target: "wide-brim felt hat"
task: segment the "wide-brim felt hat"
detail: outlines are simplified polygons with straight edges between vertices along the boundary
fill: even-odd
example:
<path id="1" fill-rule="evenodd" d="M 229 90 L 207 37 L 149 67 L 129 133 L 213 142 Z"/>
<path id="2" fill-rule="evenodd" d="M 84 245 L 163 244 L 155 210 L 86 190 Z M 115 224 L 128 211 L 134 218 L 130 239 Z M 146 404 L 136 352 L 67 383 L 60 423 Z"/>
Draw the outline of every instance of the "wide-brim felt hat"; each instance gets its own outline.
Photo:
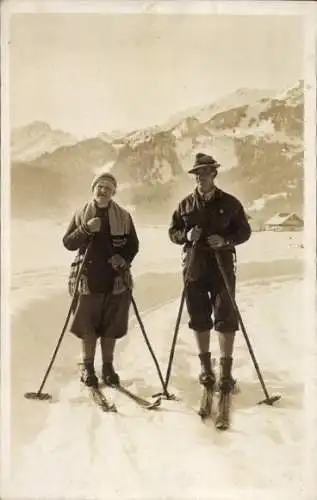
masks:
<path id="1" fill-rule="evenodd" d="M 187 172 L 190 173 L 195 173 L 200 169 L 203 167 L 209 167 L 212 171 L 213 169 L 217 170 L 220 166 L 220 164 L 210 155 L 209 155 L 202 153 L 197 153 L 195 158 L 195 162 L 193 167 Z"/>

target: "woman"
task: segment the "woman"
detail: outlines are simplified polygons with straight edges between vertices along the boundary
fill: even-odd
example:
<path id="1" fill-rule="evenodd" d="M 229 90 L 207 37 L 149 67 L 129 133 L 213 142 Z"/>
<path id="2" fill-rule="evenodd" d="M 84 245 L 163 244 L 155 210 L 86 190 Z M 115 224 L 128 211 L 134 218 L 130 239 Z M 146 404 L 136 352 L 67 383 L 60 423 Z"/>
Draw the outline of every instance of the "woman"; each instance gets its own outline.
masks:
<path id="1" fill-rule="evenodd" d="M 83 366 L 81 376 L 81 381 L 88 386 L 98 386 L 98 379 L 95 373 L 94 363 L 97 339 L 100 338 L 102 361 L 102 379 L 108 385 L 116 385 L 120 384 L 120 379 L 113 366 L 113 362 L 116 340 L 127 334 L 129 310 L 131 302 L 132 278 L 130 271 L 130 266 L 139 249 L 139 242 L 131 215 L 112 199 L 116 192 L 117 182 L 114 176 L 108 173 L 102 173 L 94 178 L 91 187 L 94 197 L 80 209 L 76 211 L 63 238 L 63 243 L 66 249 L 77 252 L 76 258 L 72 264 L 69 279 L 69 292 L 73 296 L 77 275 L 88 245 L 88 251 L 77 291 L 78 296 L 70 331 L 82 340 L 82 348 Z"/>

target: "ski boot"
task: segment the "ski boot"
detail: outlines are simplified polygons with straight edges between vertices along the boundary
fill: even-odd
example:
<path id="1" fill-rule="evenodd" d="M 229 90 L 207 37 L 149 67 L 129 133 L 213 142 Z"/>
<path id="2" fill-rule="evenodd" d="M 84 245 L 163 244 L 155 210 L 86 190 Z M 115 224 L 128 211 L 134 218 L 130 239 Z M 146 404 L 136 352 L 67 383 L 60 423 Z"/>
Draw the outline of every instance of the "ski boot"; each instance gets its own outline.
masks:
<path id="1" fill-rule="evenodd" d="M 230 416 L 231 410 L 232 394 L 234 387 L 234 380 L 231 375 L 232 360 L 231 356 L 227 358 L 220 358 L 220 369 L 219 392 L 219 397 L 218 410 L 216 418 L 216 428 L 223 430 L 228 429 L 230 424 Z"/>
<path id="2" fill-rule="evenodd" d="M 84 363 L 82 367 L 80 381 L 86 385 L 87 387 L 91 387 L 98 388 L 98 379 L 95 373 L 93 363 Z"/>
<path id="3" fill-rule="evenodd" d="M 211 365 L 211 356 L 210 352 L 199 354 L 201 365 L 201 372 L 199 376 L 199 381 L 203 388 L 203 392 L 200 405 L 200 408 L 198 412 L 201 418 L 205 418 L 211 414 L 213 396 L 216 384 L 216 378 Z"/>
<path id="4" fill-rule="evenodd" d="M 237 380 L 231 376 L 230 377 L 230 382 L 232 389 L 232 394 L 238 394 L 240 391 Z M 215 392 L 219 393 L 220 392 L 221 380 L 218 380 L 216 383 L 216 385 Z"/>
<path id="5" fill-rule="evenodd" d="M 120 380 L 119 376 L 115 371 L 111 362 L 107 362 L 109 363 L 104 363 L 102 369 L 102 379 L 105 384 L 109 386 L 119 386 L 120 384 Z"/>
<path id="6" fill-rule="evenodd" d="M 212 390 L 214 389 L 215 381 L 216 383 L 216 378 L 211 365 L 211 356 L 210 352 L 206 353 L 203 353 L 199 354 L 199 356 L 201 364 L 201 372 L 199 376 L 199 380 L 200 384 Z"/>

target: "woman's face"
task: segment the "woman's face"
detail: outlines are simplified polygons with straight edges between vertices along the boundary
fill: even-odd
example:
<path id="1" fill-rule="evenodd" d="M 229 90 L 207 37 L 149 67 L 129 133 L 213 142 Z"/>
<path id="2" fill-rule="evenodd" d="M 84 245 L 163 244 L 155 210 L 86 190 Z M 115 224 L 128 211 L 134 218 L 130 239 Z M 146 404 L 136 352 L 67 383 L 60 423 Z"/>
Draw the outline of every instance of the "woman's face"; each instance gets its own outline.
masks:
<path id="1" fill-rule="evenodd" d="M 93 194 L 93 196 L 95 200 L 99 206 L 107 206 L 110 200 L 115 193 L 115 189 L 114 185 L 110 182 L 104 179 L 98 181 L 94 187 Z"/>

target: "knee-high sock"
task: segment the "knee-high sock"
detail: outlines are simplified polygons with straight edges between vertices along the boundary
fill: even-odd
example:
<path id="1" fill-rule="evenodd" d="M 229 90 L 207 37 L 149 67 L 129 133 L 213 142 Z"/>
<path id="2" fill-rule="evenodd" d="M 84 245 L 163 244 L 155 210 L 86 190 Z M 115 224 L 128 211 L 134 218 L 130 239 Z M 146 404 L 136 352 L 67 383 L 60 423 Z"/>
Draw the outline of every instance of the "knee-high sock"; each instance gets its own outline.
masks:
<path id="1" fill-rule="evenodd" d="M 97 339 L 93 334 L 82 339 L 82 356 L 84 364 L 94 364 L 95 355 L 96 349 L 96 345 Z"/>
<path id="2" fill-rule="evenodd" d="M 218 332 L 218 338 L 220 353 L 220 357 L 223 358 L 231 358 L 233 355 L 234 344 L 235 336 L 235 332 L 225 332 L 227 333 Z"/>
<path id="3" fill-rule="evenodd" d="M 201 332 L 196 331 L 194 332 L 198 348 L 199 354 L 209 353 L 210 349 L 210 332 L 211 331 L 207 330 L 205 331 L 199 331 Z"/>
<path id="4" fill-rule="evenodd" d="M 112 363 L 113 361 L 116 339 L 111 338 L 107 338 L 101 337 L 100 340 L 101 346 L 102 358 L 103 364 L 108 363 Z"/>

